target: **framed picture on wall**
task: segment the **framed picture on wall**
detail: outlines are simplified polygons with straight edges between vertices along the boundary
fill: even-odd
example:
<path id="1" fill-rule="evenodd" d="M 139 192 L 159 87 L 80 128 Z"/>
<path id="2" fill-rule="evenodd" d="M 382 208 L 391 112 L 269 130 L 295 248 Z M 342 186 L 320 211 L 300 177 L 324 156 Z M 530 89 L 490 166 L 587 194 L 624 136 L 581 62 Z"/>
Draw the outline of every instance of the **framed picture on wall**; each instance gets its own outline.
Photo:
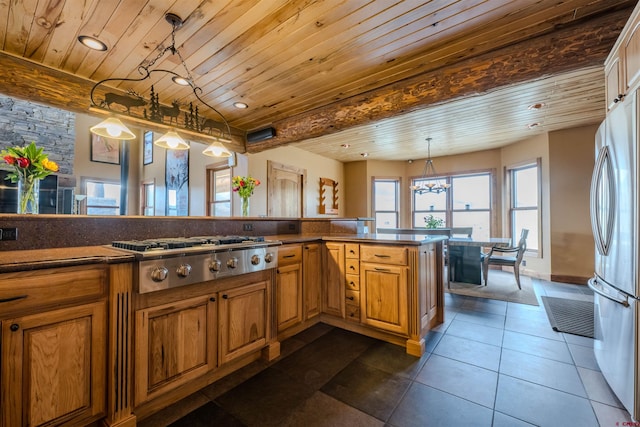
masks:
<path id="1" fill-rule="evenodd" d="M 143 150 L 143 164 L 146 165 L 153 163 L 153 131 L 147 131 L 144 133 Z"/>
<path id="2" fill-rule="evenodd" d="M 189 208 L 189 150 L 166 150 L 165 175 L 166 179 L 166 216 L 187 216 Z"/>
<path id="3" fill-rule="evenodd" d="M 106 163 L 120 165 L 120 141 L 115 139 L 106 138 L 92 133 L 91 136 L 91 149 L 90 160 L 94 162 Z"/>

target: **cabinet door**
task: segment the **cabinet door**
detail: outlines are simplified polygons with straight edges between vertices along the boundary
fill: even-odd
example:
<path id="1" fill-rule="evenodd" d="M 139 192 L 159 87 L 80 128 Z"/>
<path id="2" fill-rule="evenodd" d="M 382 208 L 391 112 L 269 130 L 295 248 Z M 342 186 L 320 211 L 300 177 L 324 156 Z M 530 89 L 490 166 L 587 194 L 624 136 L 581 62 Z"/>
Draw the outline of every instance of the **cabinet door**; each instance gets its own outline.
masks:
<path id="1" fill-rule="evenodd" d="M 304 306 L 304 319 L 310 319 L 320 314 L 321 310 L 321 244 L 308 244 L 304 246 L 303 257 L 303 284 Z"/>
<path id="2" fill-rule="evenodd" d="M 295 263 L 290 265 L 280 266 L 277 269 L 276 282 L 276 303 L 277 321 L 278 333 L 286 329 L 302 322 L 303 318 L 302 263 Z"/>
<path id="3" fill-rule="evenodd" d="M 622 71 L 621 61 L 619 56 L 615 56 L 605 67 L 605 92 L 607 107 L 607 111 L 611 110 L 614 106 L 622 100 L 625 92 L 622 83 L 623 79 L 621 75 Z"/>
<path id="4" fill-rule="evenodd" d="M 334 243 L 326 243 L 324 252 L 325 258 L 325 273 L 323 283 L 324 288 L 322 294 L 322 312 L 344 318 L 345 308 L 345 279 L 344 266 L 345 268 L 344 244 Z"/>
<path id="5" fill-rule="evenodd" d="M 106 339 L 106 302 L 99 302 L 6 320 L 2 322 L 1 405 L 2 425 L 6 427 L 34 425 L 83 424 L 103 415 L 105 411 Z"/>
<path id="6" fill-rule="evenodd" d="M 268 333 L 268 321 L 269 311 L 267 306 L 269 299 L 269 282 L 263 281 L 229 290 L 220 292 L 219 317 L 219 326 L 220 364 L 225 363 L 236 358 L 259 349 L 266 345 Z"/>
<path id="7" fill-rule="evenodd" d="M 361 322 L 380 329 L 405 335 L 408 333 L 408 296 L 407 267 L 394 266 L 390 265 L 362 263 L 361 269 L 360 296 L 360 308 Z"/>
<path id="8" fill-rule="evenodd" d="M 625 75 L 626 85 L 625 89 L 626 93 L 630 93 L 637 85 L 640 80 L 640 22 L 635 22 L 631 27 L 631 31 L 629 32 L 623 45 L 624 63 L 623 61 Z"/>
<path id="9" fill-rule="evenodd" d="M 136 405 L 175 388 L 215 368 L 216 364 L 216 298 L 209 295 L 206 295 L 136 311 L 135 385 L 135 401 Z"/>
<path id="10" fill-rule="evenodd" d="M 425 299 L 424 303 L 421 302 L 420 306 L 422 321 L 422 328 L 427 327 L 431 324 L 433 320 L 438 314 L 438 308 L 441 303 L 439 299 L 439 290 L 437 272 L 441 270 L 437 266 L 436 250 L 434 244 L 421 250 L 424 258 L 423 266 L 424 264 L 425 284 Z"/>

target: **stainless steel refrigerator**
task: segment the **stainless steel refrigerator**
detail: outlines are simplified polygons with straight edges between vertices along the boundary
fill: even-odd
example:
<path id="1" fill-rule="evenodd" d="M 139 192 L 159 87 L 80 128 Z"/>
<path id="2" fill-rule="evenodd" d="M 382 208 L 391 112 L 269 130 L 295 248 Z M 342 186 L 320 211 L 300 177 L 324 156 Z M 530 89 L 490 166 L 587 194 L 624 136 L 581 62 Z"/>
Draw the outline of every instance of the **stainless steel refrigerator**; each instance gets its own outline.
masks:
<path id="1" fill-rule="evenodd" d="M 600 126 L 596 136 L 596 158 L 591 187 L 591 220 L 596 247 L 595 256 L 595 275 L 589 282 L 589 287 L 594 291 L 595 325 L 594 353 L 599 367 L 611 388 L 635 420 L 640 419 L 639 347 L 638 331 L 639 307 L 639 272 L 638 267 L 640 222 L 639 193 L 638 106 L 638 95 L 634 92 L 612 110 Z"/>

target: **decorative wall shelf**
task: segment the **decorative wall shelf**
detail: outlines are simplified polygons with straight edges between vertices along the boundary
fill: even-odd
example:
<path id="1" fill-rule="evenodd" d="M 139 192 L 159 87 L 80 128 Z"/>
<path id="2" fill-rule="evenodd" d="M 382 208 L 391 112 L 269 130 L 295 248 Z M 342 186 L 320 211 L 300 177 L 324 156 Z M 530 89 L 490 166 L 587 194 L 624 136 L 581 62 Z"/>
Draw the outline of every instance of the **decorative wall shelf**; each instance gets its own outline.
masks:
<path id="1" fill-rule="evenodd" d="M 338 200 L 338 182 L 332 180 L 328 178 L 324 178 L 320 177 L 320 199 L 319 214 L 339 215 Z M 329 208 L 326 204 L 327 200 L 326 199 L 326 186 L 330 186 L 332 189 L 332 196 L 330 200 L 331 204 Z"/>

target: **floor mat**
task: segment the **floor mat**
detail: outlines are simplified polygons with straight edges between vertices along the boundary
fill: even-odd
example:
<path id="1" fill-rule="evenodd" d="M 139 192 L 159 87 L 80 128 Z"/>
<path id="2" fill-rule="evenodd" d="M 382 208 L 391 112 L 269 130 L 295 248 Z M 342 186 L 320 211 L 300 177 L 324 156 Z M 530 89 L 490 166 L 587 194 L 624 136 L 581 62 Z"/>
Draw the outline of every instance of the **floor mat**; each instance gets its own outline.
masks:
<path id="1" fill-rule="evenodd" d="M 594 338 L 594 306 L 593 302 L 552 297 L 542 296 L 541 298 L 551 325 L 554 331 Z"/>

